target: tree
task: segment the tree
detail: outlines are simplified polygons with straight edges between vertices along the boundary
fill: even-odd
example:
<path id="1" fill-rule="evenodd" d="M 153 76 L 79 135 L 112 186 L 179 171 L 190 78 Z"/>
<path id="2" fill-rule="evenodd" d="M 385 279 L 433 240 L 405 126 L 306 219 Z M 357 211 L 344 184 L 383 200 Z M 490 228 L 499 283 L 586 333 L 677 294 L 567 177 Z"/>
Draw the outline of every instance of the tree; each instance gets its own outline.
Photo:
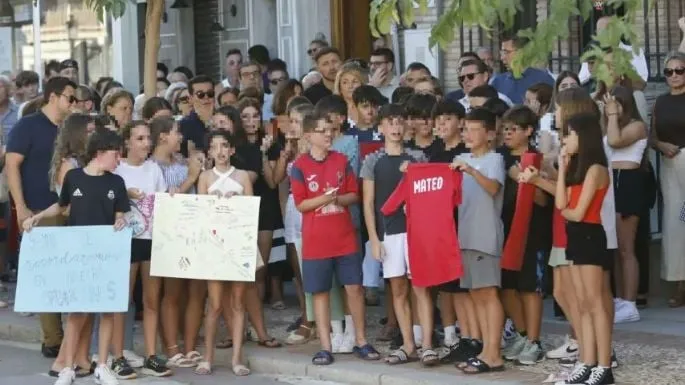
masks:
<path id="1" fill-rule="evenodd" d="M 165 6 L 165 0 L 147 0 L 145 36 L 144 67 L 144 92 L 147 99 L 156 95 L 157 63 L 160 45 L 160 28 Z M 96 12 L 100 18 L 109 15 L 113 18 L 119 18 L 125 13 L 128 2 L 135 5 L 135 0 L 84 0 L 86 6 Z"/>
<path id="2" fill-rule="evenodd" d="M 649 1 L 653 7 L 656 0 L 605 0 L 603 5 L 617 8 L 623 6 L 625 10 L 624 17 L 612 16 L 607 28 L 596 35 L 594 39 L 597 43 L 594 47 L 583 55 L 583 59 L 590 57 L 596 58 L 595 76 L 610 85 L 614 82 L 615 76 L 626 75 L 634 78 L 638 76 L 630 64 L 632 54 L 618 48 L 622 38 L 630 40 L 636 53 L 640 48 L 635 29 L 636 16 L 644 1 Z M 497 30 L 500 23 L 507 29 L 512 27 L 516 13 L 522 9 L 521 0 L 453 0 L 446 2 L 445 9 L 431 29 L 429 44 L 431 48 L 437 45 L 443 49 L 455 39 L 455 29 L 462 25 L 477 25 L 490 34 Z M 548 0 L 549 11 L 547 19 L 538 23 L 535 29 L 530 28 L 518 31 L 518 35 L 530 40 L 516 55 L 512 64 L 514 74 L 518 76 L 524 69 L 547 61 L 558 39 L 567 39 L 569 35 L 569 18 L 580 17 L 587 21 L 596 0 Z M 415 19 L 415 6 L 418 6 L 419 12 L 425 13 L 428 7 L 428 0 L 372 0 L 370 14 L 370 26 L 373 36 L 388 34 L 392 25 L 401 23 L 409 27 Z M 611 50 L 611 69 L 604 59 L 607 50 Z"/>

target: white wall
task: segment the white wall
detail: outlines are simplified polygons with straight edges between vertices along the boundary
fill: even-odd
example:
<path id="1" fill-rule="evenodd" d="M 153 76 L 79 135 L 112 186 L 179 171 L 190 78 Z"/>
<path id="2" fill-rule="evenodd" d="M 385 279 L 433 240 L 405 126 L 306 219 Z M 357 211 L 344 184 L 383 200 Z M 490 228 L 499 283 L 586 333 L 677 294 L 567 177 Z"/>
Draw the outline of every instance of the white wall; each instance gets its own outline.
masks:
<path id="1" fill-rule="evenodd" d="M 292 70 L 292 76 L 304 76 L 309 70 L 313 64 L 306 52 L 309 46 L 310 41 L 314 39 L 317 33 L 321 33 L 325 35 L 327 41 L 330 43 L 331 39 L 331 12 L 329 0 L 297 0 L 295 3 L 295 17 L 294 22 L 297 23 L 297 35 L 296 37 L 300 50 L 296 53 L 299 57 L 299 67 L 296 71 Z"/>

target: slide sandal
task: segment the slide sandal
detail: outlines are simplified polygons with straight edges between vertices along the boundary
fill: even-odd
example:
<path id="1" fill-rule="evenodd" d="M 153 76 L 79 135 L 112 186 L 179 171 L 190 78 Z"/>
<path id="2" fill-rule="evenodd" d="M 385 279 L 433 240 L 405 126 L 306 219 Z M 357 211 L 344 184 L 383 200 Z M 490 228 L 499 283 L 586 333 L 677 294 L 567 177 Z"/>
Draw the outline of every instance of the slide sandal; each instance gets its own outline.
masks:
<path id="1" fill-rule="evenodd" d="M 364 360 L 368 361 L 372 361 L 379 360 L 381 357 L 377 350 L 371 345 L 367 343 L 367 344 L 361 347 L 354 346 L 353 353 L 358 357 Z"/>
<path id="2" fill-rule="evenodd" d="M 323 366 L 332 364 L 334 362 L 334 358 L 331 352 L 323 350 L 318 352 L 317 352 L 312 359 L 312 363 L 315 365 L 319 366 Z"/>
<path id="3" fill-rule="evenodd" d="M 251 373 L 250 369 L 246 367 L 247 366 L 241 364 L 237 364 L 232 367 L 232 370 L 235 376 L 246 376 L 250 374 Z"/>
<path id="4" fill-rule="evenodd" d="M 209 362 L 205 361 L 201 361 L 194 370 L 194 374 L 199 375 L 211 375 L 212 373 L 211 365 Z"/>

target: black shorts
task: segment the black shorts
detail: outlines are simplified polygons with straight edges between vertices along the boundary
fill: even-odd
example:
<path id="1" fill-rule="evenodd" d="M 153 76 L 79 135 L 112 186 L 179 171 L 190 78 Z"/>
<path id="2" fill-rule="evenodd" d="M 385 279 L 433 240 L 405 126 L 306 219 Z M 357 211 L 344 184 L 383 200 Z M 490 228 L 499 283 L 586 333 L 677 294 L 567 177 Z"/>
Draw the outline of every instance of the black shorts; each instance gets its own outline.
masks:
<path id="1" fill-rule="evenodd" d="M 261 198 L 260 204 L 258 224 L 258 231 L 272 231 L 284 227 L 280 206 L 278 200 L 273 200 L 269 195 Z"/>
<path id="2" fill-rule="evenodd" d="M 147 239 L 132 239 L 131 250 L 131 263 L 147 262 L 151 261 L 151 253 L 152 241 Z"/>
<path id="3" fill-rule="evenodd" d="M 567 239 L 566 258 L 575 265 L 593 265 L 602 267 L 605 271 L 611 267 L 611 259 L 607 250 L 607 243 L 606 234 L 602 225 L 598 224 L 579 222 L 574 222 L 568 221 L 566 225 Z"/>
<path id="4" fill-rule="evenodd" d="M 524 255 L 522 267 L 520 271 L 514 271 L 502 269 L 502 289 L 516 290 L 523 293 L 543 293 L 545 286 L 545 272 L 547 264 L 549 260 L 549 250 L 533 250 L 526 250 Z"/>
<path id="5" fill-rule="evenodd" d="M 646 209 L 648 173 L 641 169 L 613 169 L 613 182 L 615 201 L 615 205 L 616 213 L 620 214 L 624 217 L 641 215 Z"/>
<path id="6" fill-rule="evenodd" d="M 461 288 L 459 279 L 451 281 L 447 282 L 446 282 L 437 286 L 437 288 L 439 292 L 450 293 L 467 293 L 470 291 L 467 289 Z"/>

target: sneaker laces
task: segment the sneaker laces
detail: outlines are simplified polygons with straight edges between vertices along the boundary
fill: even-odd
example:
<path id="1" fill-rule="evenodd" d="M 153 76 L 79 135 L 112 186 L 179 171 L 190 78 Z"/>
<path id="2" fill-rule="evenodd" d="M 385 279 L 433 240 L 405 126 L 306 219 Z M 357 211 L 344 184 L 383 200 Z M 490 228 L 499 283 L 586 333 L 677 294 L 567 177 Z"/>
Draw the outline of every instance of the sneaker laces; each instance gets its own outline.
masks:
<path id="1" fill-rule="evenodd" d="M 596 367 L 591 369 L 590 377 L 589 378 L 586 383 L 589 384 L 599 383 L 603 377 L 605 369 L 600 367 Z"/>
<path id="2" fill-rule="evenodd" d="M 584 364 L 578 363 L 577 362 L 576 366 L 570 374 L 569 373 L 568 381 L 577 381 L 581 379 L 584 375 L 586 372 L 587 368 Z"/>

